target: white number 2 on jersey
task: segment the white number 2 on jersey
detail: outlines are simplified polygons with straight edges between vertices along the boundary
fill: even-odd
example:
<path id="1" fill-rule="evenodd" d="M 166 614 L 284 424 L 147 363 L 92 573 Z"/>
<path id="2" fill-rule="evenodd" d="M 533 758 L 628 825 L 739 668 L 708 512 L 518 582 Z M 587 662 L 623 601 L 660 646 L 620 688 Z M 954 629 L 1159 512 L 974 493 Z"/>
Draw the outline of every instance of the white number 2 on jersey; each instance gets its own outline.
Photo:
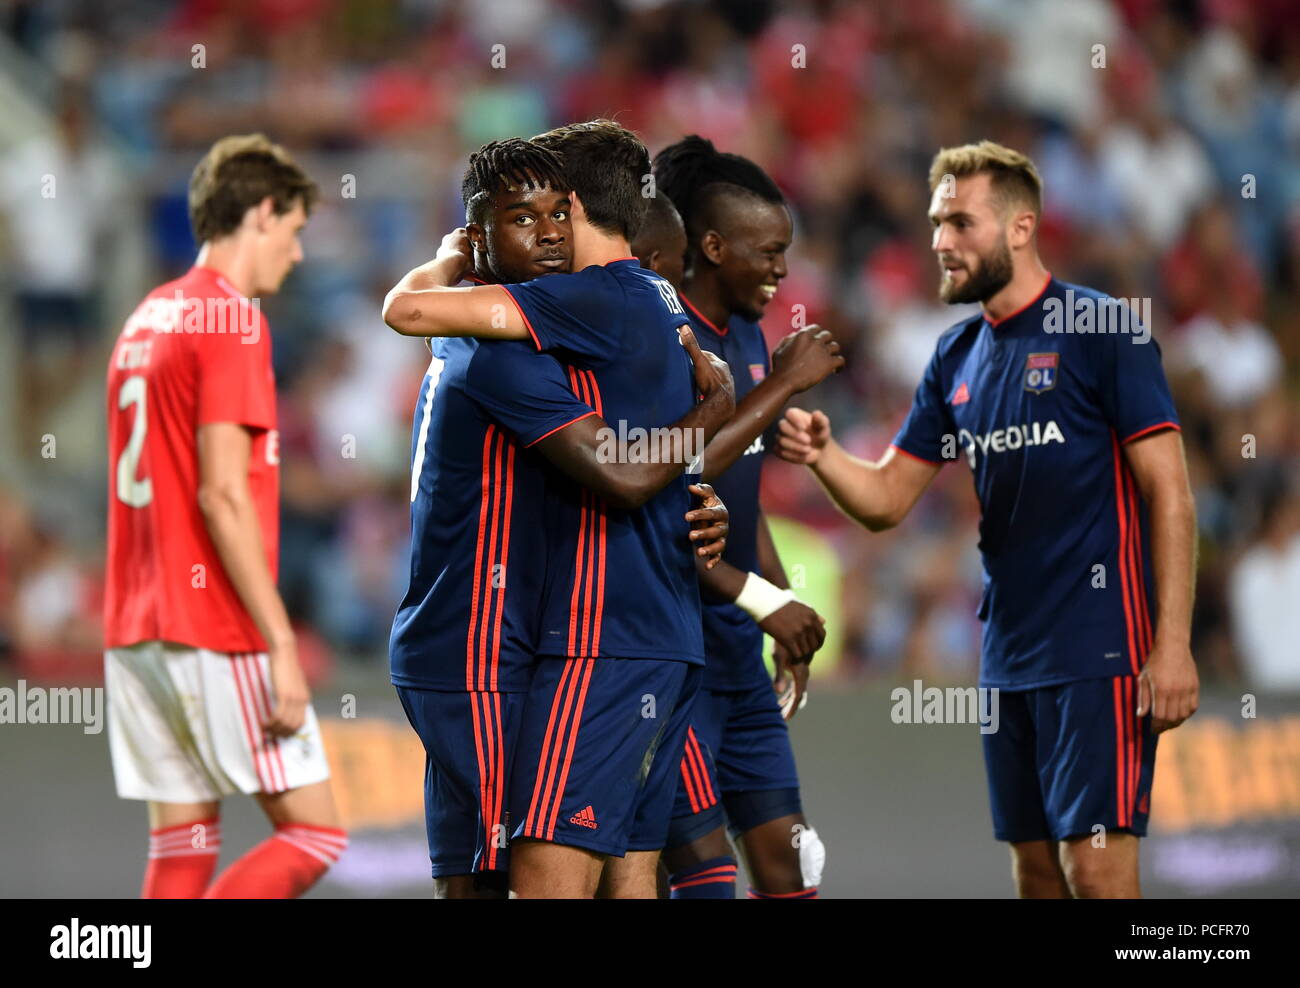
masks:
<path id="1" fill-rule="evenodd" d="M 421 425 L 413 458 L 410 501 L 414 503 L 418 493 L 418 484 L 424 458 L 435 390 L 444 366 L 444 360 L 433 356 L 426 374 L 429 379 L 429 385 L 424 398 Z"/>
<path id="2" fill-rule="evenodd" d="M 136 408 L 131 435 L 117 463 L 116 486 L 117 497 L 130 507 L 141 508 L 151 503 L 153 490 L 151 479 L 137 479 L 136 475 L 147 430 L 146 401 L 146 379 L 141 375 L 132 375 L 124 380 L 120 388 L 117 402 L 119 410 L 124 410 L 130 405 L 135 404 Z"/>

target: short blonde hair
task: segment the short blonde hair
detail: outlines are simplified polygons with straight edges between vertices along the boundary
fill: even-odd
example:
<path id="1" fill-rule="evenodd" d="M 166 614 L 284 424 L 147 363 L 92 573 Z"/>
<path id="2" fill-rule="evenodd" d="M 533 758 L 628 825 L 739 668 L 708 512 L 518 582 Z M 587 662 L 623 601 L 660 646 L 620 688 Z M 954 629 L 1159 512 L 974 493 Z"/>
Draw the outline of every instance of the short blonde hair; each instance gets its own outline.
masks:
<path id="1" fill-rule="evenodd" d="M 947 175 L 957 179 L 983 174 L 989 174 L 991 188 L 1003 211 L 1013 204 L 1021 204 L 1041 217 L 1042 209 L 1043 185 L 1038 171 L 1030 158 L 1022 153 L 992 141 L 985 140 L 978 143 L 940 149 L 932 161 L 929 174 L 929 185 L 932 194 Z"/>

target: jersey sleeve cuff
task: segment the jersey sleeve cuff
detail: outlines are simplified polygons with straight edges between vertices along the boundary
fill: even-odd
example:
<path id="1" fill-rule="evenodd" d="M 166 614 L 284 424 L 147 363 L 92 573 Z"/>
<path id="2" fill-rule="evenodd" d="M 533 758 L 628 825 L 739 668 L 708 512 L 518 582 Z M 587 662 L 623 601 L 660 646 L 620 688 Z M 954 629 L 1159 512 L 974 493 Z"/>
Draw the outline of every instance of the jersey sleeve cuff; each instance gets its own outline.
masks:
<path id="1" fill-rule="evenodd" d="M 524 448 L 531 448 L 532 446 L 553 434 L 564 429 L 573 424 L 581 420 L 596 414 L 595 410 L 590 410 L 555 427 L 534 439 L 526 443 Z"/>
<path id="2" fill-rule="evenodd" d="M 227 423 L 241 426 L 254 431 L 272 431 L 276 425 L 273 417 L 260 415 L 253 413 L 228 412 L 219 410 L 196 418 L 195 428 L 216 424 Z"/>
<path id="3" fill-rule="evenodd" d="M 527 315 L 519 301 L 511 291 L 509 286 L 501 286 L 505 291 L 510 300 L 515 306 L 524 322 L 525 326 L 536 349 L 540 352 L 544 349 L 542 344 Z"/>
<path id="4" fill-rule="evenodd" d="M 889 447 L 915 460 L 931 465 L 941 466 L 944 465 L 944 461 L 930 459 L 911 452 L 895 443 L 891 443 Z"/>
<path id="5" fill-rule="evenodd" d="M 1155 432 L 1165 430 L 1181 431 L 1180 423 L 1168 420 L 1141 429 L 1129 435 L 1121 440 L 1121 445 L 1125 445 L 1137 439 Z"/>

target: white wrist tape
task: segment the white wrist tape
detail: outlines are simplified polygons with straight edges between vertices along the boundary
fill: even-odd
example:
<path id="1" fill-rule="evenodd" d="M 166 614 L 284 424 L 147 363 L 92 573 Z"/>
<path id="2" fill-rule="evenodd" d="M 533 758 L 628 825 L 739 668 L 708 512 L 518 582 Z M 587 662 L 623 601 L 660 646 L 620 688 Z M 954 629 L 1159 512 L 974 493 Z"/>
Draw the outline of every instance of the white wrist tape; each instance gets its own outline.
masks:
<path id="1" fill-rule="evenodd" d="M 750 572 L 745 583 L 734 603 L 747 613 L 757 622 L 761 622 L 777 610 L 797 598 L 793 591 L 779 588 L 755 573 Z"/>

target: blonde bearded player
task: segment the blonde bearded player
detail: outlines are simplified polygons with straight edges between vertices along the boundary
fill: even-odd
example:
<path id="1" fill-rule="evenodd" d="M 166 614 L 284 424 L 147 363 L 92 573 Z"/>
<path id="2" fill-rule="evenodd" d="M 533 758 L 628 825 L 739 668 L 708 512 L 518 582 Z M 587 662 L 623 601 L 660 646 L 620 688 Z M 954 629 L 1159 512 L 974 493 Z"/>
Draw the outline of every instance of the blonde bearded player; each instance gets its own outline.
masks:
<path id="1" fill-rule="evenodd" d="M 278 530 L 278 463 L 274 382 L 269 331 L 256 297 L 275 293 L 302 255 L 299 235 L 316 197 L 316 185 L 284 151 L 260 135 L 227 137 L 217 142 L 195 169 L 190 186 L 190 218 L 201 250 L 190 272 L 148 294 L 128 320 L 114 348 L 108 370 L 109 501 L 105 625 L 110 748 L 119 797 L 149 802 L 150 847 L 143 897 L 284 898 L 298 896 L 315 882 L 346 847 L 330 788 L 326 758 L 286 612 L 275 585 Z M 255 796 L 275 832 L 212 881 L 220 846 L 219 800 L 235 791 Z"/>
<path id="2" fill-rule="evenodd" d="M 894 444 L 877 463 L 855 459 L 833 440 L 827 415 L 791 409 L 782 423 L 781 455 L 808 465 L 844 512 L 874 532 L 902 521 L 945 462 L 965 453 L 981 506 L 980 543 L 985 572 L 981 685 L 999 691 L 1000 727 L 982 736 L 996 838 L 1010 843 L 1017 890 L 1022 897 L 1138 897 L 1138 838 L 1146 834 L 1158 733 L 1181 725 L 1198 707 L 1198 677 L 1189 646 L 1195 566 L 1195 515 L 1176 415 L 1155 341 L 1128 309 L 1094 289 L 1059 282 L 1043 267 L 1035 242 L 1043 188 L 1037 171 L 1026 155 L 989 141 L 940 151 L 930 169 L 932 247 L 943 273 L 939 298 L 950 304 L 978 302 L 983 310 L 943 333 Z"/>

